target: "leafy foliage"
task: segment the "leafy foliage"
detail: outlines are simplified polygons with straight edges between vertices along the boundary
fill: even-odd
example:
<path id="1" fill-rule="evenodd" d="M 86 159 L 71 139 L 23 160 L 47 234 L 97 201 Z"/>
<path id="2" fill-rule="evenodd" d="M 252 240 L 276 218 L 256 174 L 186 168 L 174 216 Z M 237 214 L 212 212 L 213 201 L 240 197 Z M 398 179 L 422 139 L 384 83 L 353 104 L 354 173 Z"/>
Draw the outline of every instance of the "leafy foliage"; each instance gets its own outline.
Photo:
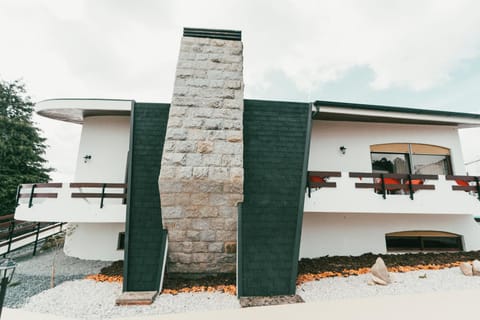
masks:
<path id="1" fill-rule="evenodd" d="M 26 93 L 25 86 L 18 81 L 8 82 L 0 81 L 0 215 L 13 213 L 16 206 L 16 194 L 17 186 L 22 183 L 45 182 L 49 180 L 49 173 L 52 169 L 45 167 L 46 161 L 43 157 L 46 147 L 44 138 L 40 136 L 40 130 L 34 126 L 32 119 L 33 105 Z"/>

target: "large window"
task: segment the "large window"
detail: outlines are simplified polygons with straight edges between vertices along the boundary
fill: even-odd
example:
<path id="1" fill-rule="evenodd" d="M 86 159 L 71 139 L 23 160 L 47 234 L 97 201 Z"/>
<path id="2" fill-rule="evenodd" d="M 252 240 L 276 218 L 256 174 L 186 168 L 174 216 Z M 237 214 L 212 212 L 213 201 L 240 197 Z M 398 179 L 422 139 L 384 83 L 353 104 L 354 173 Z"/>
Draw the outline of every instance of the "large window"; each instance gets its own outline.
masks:
<path id="1" fill-rule="evenodd" d="M 377 173 L 424 174 L 436 174 L 445 175 L 452 174 L 450 159 L 450 151 L 446 148 L 436 146 L 420 144 L 395 143 L 391 144 L 371 145 L 371 151 L 372 171 Z"/>

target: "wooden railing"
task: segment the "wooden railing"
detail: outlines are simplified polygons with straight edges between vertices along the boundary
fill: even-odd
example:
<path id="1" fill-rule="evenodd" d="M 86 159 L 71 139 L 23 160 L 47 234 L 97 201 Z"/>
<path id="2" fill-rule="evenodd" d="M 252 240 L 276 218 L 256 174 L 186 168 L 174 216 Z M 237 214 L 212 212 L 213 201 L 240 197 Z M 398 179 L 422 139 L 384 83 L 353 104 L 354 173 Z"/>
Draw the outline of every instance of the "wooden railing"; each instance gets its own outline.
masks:
<path id="1" fill-rule="evenodd" d="M 127 196 L 126 188 L 127 190 L 127 184 L 121 183 L 83 183 L 78 182 L 74 183 L 70 183 L 70 188 L 101 188 L 101 192 L 97 193 L 87 192 L 76 192 L 71 194 L 71 198 L 100 198 L 100 208 L 103 208 L 104 204 L 104 199 L 109 198 L 123 199 L 126 200 Z M 107 188 L 118 189 L 123 189 L 123 193 L 107 193 L 106 190 Z"/>
<path id="2" fill-rule="evenodd" d="M 40 183 L 36 184 L 21 184 L 17 189 L 17 206 L 20 198 L 29 198 L 29 207 L 32 207 L 33 203 L 33 198 L 57 198 L 59 193 L 53 192 L 46 192 L 40 193 L 36 192 L 37 189 L 50 188 L 62 188 L 62 183 Z M 21 189 L 31 188 L 29 193 L 21 193 Z"/>
<path id="3" fill-rule="evenodd" d="M 336 188 L 336 182 L 328 182 L 329 177 L 341 177 L 341 172 L 335 171 L 309 171 L 307 177 L 307 181 L 308 197 L 311 197 L 311 189 L 314 188 Z"/>
<path id="4" fill-rule="evenodd" d="M 70 188 L 97 188 L 101 189 L 100 192 L 71 192 L 71 198 L 100 198 L 100 208 L 104 208 L 104 199 L 110 198 L 123 199 L 122 203 L 125 204 L 127 197 L 127 184 L 123 183 L 97 183 L 76 182 L 68 184 Z M 36 184 L 23 184 L 18 186 L 17 191 L 17 206 L 21 198 L 28 198 L 28 208 L 33 207 L 33 198 L 58 198 L 58 192 L 49 191 L 37 192 L 40 189 L 56 189 L 64 187 L 62 183 L 40 183 Z M 107 192 L 107 189 L 123 189 L 123 192 Z M 22 190 L 27 190 L 29 191 L 22 193 Z"/>
<path id="5" fill-rule="evenodd" d="M 479 177 L 477 176 L 461 176 L 447 175 L 445 180 L 453 180 L 455 181 L 457 185 L 452 185 L 452 190 L 456 191 L 460 191 L 471 192 L 476 193 L 478 199 L 480 200 L 480 186 Z"/>
<path id="6" fill-rule="evenodd" d="M 426 180 L 438 180 L 438 175 L 401 174 L 366 173 L 364 172 L 350 172 L 349 177 L 356 178 L 372 178 L 374 182 L 366 183 L 355 183 L 355 188 L 373 188 L 378 193 L 382 194 L 382 195 L 385 200 L 388 193 L 399 191 L 408 193 L 411 199 L 413 200 L 415 191 L 422 190 L 434 190 L 436 186 L 429 184 L 425 184 Z"/>

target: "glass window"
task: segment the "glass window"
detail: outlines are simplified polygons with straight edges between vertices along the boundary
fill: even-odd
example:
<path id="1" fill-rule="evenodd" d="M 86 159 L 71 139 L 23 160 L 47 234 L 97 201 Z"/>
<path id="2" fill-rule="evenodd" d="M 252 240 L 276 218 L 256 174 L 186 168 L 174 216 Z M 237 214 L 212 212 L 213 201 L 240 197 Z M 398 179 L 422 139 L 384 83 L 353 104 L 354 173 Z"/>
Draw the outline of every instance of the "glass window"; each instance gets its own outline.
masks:
<path id="1" fill-rule="evenodd" d="M 410 165 L 409 162 L 409 158 L 408 154 L 384 153 L 371 153 L 372 167 L 373 172 L 378 173 L 393 173 L 408 174 Z"/>
<path id="2" fill-rule="evenodd" d="M 445 155 L 412 155 L 413 169 L 413 174 L 425 174 L 446 175 L 451 174 L 451 168 L 449 158 L 449 156 Z"/>

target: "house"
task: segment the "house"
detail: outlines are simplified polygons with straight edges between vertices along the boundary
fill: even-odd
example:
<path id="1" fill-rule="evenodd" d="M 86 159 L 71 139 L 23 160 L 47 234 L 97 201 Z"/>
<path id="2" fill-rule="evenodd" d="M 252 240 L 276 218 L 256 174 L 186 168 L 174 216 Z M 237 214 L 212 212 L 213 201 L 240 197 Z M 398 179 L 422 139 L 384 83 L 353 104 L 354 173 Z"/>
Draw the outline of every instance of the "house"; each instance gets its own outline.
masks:
<path id="1" fill-rule="evenodd" d="M 242 43 L 240 31 L 184 28 L 172 99 L 169 104 L 137 102 L 133 100 L 56 99 L 39 102 L 36 107 L 39 114 L 50 118 L 82 124 L 82 132 L 74 182 L 25 185 L 19 192 L 16 218 L 22 220 L 65 221 L 70 223 L 64 250 L 69 255 L 85 259 L 124 260 L 124 291 L 156 291 L 160 289 L 165 267 L 169 275 L 191 276 L 201 274 L 237 273 L 238 296 L 294 294 L 298 258 L 328 255 L 357 255 L 368 252 L 381 253 L 405 250 L 480 250 L 480 230 L 473 216 L 480 210 L 478 178 L 466 175 L 457 129 L 480 126 L 480 115 L 439 111 L 323 101 L 307 102 L 287 102 L 244 99 Z"/>

